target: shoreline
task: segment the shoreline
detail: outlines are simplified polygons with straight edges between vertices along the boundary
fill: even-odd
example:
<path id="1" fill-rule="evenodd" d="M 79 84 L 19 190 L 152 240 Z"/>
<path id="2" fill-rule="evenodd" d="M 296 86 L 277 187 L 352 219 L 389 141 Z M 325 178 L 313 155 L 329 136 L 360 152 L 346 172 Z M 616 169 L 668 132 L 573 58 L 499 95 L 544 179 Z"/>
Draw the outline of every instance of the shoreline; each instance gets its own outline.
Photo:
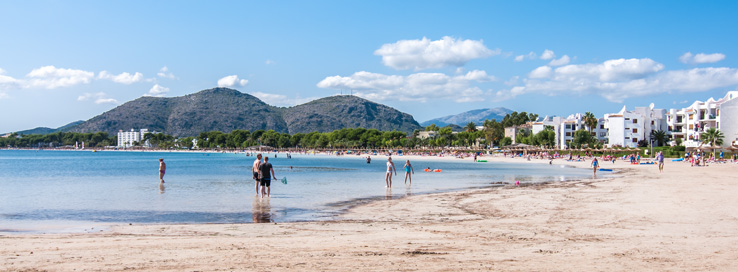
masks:
<path id="1" fill-rule="evenodd" d="M 655 165 L 614 164 L 620 172 L 613 177 L 515 187 L 503 190 L 493 188 L 410 196 L 399 199 L 372 202 L 351 208 L 337 220 L 288 223 L 253 224 L 120 225 L 101 233 L 29 235 L 25 234 L 0 236 L 0 264 L 8 270 L 101 270 L 323 270 L 463 270 L 614 271 L 643 270 L 730 271 L 738 262 L 738 211 L 730 208 L 738 204 L 738 186 L 732 177 L 738 168 L 735 164 L 718 164 L 707 167 L 688 167 L 686 163 L 667 161 L 665 173 L 659 174 Z"/>

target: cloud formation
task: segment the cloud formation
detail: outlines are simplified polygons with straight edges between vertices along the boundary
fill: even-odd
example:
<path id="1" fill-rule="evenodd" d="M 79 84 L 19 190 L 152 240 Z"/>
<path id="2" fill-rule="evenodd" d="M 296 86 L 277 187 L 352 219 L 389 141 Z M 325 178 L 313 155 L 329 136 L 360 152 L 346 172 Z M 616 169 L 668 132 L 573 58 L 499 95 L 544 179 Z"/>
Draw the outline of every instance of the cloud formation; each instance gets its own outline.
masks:
<path id="1" fill-rule="evenodd" d="M 221 78 L 217 82 L 218 87 L 229 87 L 240 86 L 242 87 L 248 84 L 248 80 L 244 79 L 239 79 L 237 75 L 232 75 Z"/>
<path id="2" fill-rule="evenodd" d="M 0 70 L 0 90 L 5 90 L 18 88 L 20 85 L 20 81 L 12 77 L 5 75 L 5 69 L 4 71 L 1 67 Z M 7 98 L 7 94 L 0 93 L 0 95 L 2 95 Z"/>
<path id="3" fill-rule="evenodd" d="M 565 55 L 560 58 L 551 60 L 549 64 L 551 66 L 559 66 L 566 65 L 570 63 L 570 57 L 567 55 Z"/>
<path id="4" fill-rule="evenodd" d="M 175 79 L 175 76 L 170 72 L 169 71 L 167 66 L 165 66 L 161 68 L 157 74 L 158 77 L 162 78 Z"/>
<path id="5" fill-rule="evenodd" d="M 514 59 L 516 62 L 520 62 L 526 59 L 535 59 L 537 56 L 537 54 L 533 52 L 529 52 L 528 54 L 524 55 L 519 55 L 514 58 Z"/>
<path id="6" fill-rule="evenodd" d="M 118 100 L 111 98 L 107 98 L 105 93 L 103 92 L 99 92 L 97 93 L 86 93 L 82 95 L 77 98 L 78 101 L 94 101 L 95 104 L 118 104 Z"/>
<path id="7" fill-rule="evenodd" d="M 34 69 L 26 75 L 25 83 L 27 87 L 35 87 L 49 89 L 53 89 L 61 87 L 67 87 L 82 84 L 89 84 L 94 77 L 94 73 L 82 70 L 58 68 L 51 66 L 45 66 L 40 68 Z"/>
<path id="8" fill-rule="evenodd" d="M 529 78 L 525 80 L 523 86 L 516 86 L 506 90 L 497 91 L 494 99 L 499 101 L 510 99 L 523 94 L 532 93 L 537 93 L 549 95 L 578 95 L 594 94 L 599 95 L 613 102 L 621 102 L 626 98 L 673 92 L 699 92 L 738 84 L 738 69 L 730 68 L 698 68 L 686 70 L 663 71 L 664 65 L 647 58 L 641 59 L 616 59 L 603 62 L 577 65 L 567 65 L 554 69 L 548 66 L 540 66 L 528 74 Z"/>
<path id="9" fill-rule="evenodd" d="M 406 76 L 392 75 L 387 75 L 362 71 L 347 77 L 337 76 L 327 77 L 316 85 L 319 87 L 340 90 L 353 90 L 356 95 L 368 99 L 381 101 L 386 100 L 417 101 L 425 102 L 429 99 L 446 99 L 461 102 L 484 101 L 483 91 L 475 86 L 471 86 L 471 82 L 484 82 L 496 79 L 488 75 L 484 71 L 474 70 L 463 75 L 451 76 L 440 73 L 417 73 Z"/>
<path id="10" fill-rule="evenodd" d="M 143 78 L 143 74 L 137 72 L 133 75 L 127 72 L 122 73 L 117 75 L 111 74 L 106 71 L 101 71 L 98 75 L 98 79 L 105 79 L 110 80 L 117 83 L 126 84 L 128 85 L 134 83 L 139 82 L 144 79 Z"/>
<path id="11" fill-rule="evenodd" d="M 688 52 L 679 57 L 680 62 L 687 64 L 694 64 L 713 63 L 718 62 L 725 59 L 725 55 L 720 53 L 707 54 L 701 53 L 694 55 L 690 52 Z"/>
<path id="12" fill-rule="evenodd" d="M 459 67 L 464 65 L 469 61 L 475 59 L 484 58 L 501 54 L 501 49 L 490 50 L 484 45 L 482 41 L 456 39 L 451 37 L 446 36 L 439 40 L 432 41 L 425 37 L 420 40 L 401 40 L 395 43 L 383 45 L 373 53 L 382 57 L 382 61 L 384 65 L 400 70 L 412 69 L 419 70 L 433 68 L 440 68 L 450 66 L 455 66 Z"/>
<path id="13" fill-rule="evenodd" d="M 555 53 L 551 50 L 547 49 L 541 54 L 540 59 L 545 60 L 554 59 L 555 57 Z"/>
<path id="14" fill-rule="evenodd" d="M 169 88 L 161 86 L 162 85 L 156 84 L 149 90 L 150 91 L 142 96 L 161 97 L 162 97 L 166 95 L 170 90 Z"/>

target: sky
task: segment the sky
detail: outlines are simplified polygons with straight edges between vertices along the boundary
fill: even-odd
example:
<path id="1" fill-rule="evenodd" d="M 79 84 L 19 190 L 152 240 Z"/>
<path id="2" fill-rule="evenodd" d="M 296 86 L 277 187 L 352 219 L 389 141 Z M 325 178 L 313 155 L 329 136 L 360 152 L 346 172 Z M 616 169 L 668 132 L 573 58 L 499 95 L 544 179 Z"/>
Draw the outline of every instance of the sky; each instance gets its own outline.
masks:
<path id="1" fill-rule="evenodd" d="M 141 96 L 177 97 L 220 86 L 251 94 L 272 105 L 286 107 L 337 94 L 353 94 L 413 115 L 418 122 L 475 109 L 500 107 L 546 115 L 566 116 L 589 111 L 597 116 L 654 103 L 656 108 L 683 108 L 698 100 L 723 97 L 727 91 L 738 90 L 738 15 L 738 1 L 314 1 L 8 1 L 0 2 L 0 133 L 43 127 L 57 128 L 76 120 L 87 120 Z"/>

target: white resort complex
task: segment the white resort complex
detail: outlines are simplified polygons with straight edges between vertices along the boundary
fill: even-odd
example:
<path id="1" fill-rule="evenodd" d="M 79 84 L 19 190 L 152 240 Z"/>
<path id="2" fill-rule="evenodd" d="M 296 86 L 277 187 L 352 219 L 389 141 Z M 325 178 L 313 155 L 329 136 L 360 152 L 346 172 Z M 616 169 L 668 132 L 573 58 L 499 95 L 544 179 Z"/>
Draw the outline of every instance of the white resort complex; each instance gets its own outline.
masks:
<path id="1" fill-rule="evenodd" d="M 635 107 L 633 111 L 628 111 L 625 106 L 618 113 L 609 113 L 598 119 L 597 126 L 591 130 L 592 136 L 607 147 L 637 147 L 639 141 L 650 141 L 651 132 L 662 130 L 671 138 L 670 145 L 675 145 L 675 139 L 681 139 L 683 145 L 687 147 L 696 147 L 701 144 L 700 134 L 711 128 L 715 128 L 723 132 L 725 139 L 723 146 L 730 146 L 733 142 L 738 143 L 738 98 L 738 91 L 730 91 L 724 97 L 717 100 L 711 98 L 704 102 L 696 101 L 686 108 L 678 109 L 654 109 L 653 104 L 648 107 Z M 590 130 L 585 125 L 583 114 L 577 113 L 564 118 L 546 116 L 541 120 L 527 124 L 534 134 L 549 126 L 553 127 L 556 134 L 556 142 L 559 148 L 567 148 L 574 137 L 574 132 L 580 129 Z"/>

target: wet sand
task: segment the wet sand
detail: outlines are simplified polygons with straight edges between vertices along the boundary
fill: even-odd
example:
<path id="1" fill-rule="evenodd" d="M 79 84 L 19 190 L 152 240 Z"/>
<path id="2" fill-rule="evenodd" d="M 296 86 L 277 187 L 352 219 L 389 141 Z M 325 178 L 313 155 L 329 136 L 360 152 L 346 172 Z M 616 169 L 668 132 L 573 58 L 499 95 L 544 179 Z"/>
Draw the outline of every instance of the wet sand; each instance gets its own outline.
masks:
<path id="1" fill-rule="evenodd" d="M 377 201 L 352 208 L 338 220 L 326 222 L 269 223 L 259 224 L 147 225 L 119 225 L 106 230 L 72 234 L 14 234 L 0 236 L 0 270 L 89 271 L 93 270 L 202 271 L 278 271 L 301 270 L 338 271 L 447 271 L 470 270 L 555 271 L 734 271 L 738 264 L 738 166 L 730 164 L 690 167 L 688 163 L 667 162 L 665 173 L 659 174 L 655 165 L 635 165 L 619 162 L 614 165 L 605 162 L 604 167 L 620 171 L 614 177 L 516 187 L 512 185 L 496 188 L 417 196 Z M 505 158 L 486 158 L 493 162 L 509 161 L 531 163 L 548 163 Z M 553 161 L 585 168 L 589 163 Z"/>

